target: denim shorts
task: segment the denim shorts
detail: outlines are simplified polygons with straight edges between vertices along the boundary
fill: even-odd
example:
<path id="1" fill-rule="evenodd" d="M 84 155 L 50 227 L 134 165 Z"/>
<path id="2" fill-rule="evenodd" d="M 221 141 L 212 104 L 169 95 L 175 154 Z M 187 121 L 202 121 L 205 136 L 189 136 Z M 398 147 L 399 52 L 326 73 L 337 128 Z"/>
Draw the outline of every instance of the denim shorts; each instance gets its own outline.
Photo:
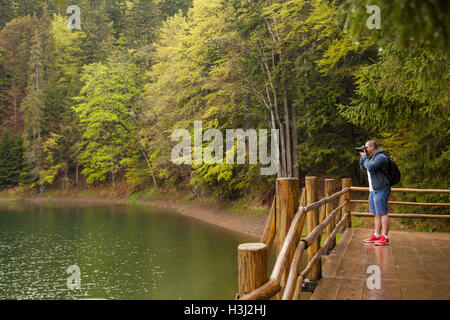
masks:
<path id="1" fill-rule="evenodd" d="M 369 197 L 369 204 L 370 212 L 377 215 L 386 215 L 387 213 L 387 204 L 389 196 L 391 191 L 390 187 L 389 187 L 382 190 L 375 191 L 371 191 Z"/>

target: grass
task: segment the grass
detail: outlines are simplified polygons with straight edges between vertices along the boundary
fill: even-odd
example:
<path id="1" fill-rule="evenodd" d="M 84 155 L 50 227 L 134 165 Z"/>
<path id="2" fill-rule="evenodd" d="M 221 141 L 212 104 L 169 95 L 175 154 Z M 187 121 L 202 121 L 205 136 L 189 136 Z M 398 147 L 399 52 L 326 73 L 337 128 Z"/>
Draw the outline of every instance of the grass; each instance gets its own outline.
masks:
<path id="1" fill-rule="evenodd" d="M 239 214 L 252 216 L 259 217 L 270 212 L 270 207 L 265 205 L 261 205 L 259 200 L 255 197 L 250 195 L 245 196 L 236 200 L 230 201 L 224 201 L 220 199 L 214 194 L 207 195 L 203 195 L 200 197 L 193 197 L 193 195 L 189 193 L 178 193 L 178 197 L 172 197 L 183 203 L 195 203 L 207 206 L 211 206 L 218 207 L 231 213 L 235 214 Z"/>
<path id="2" fill-rule="evenodd" d="M 242 214 L 252 216 L 259 217 L 269 212 L 270 211 L 270 207 L 265 206 L 257 204 L 257 203 L 254 199 L 248 198 L 244 198 L 228 203 L 228 204 L 226 208 L 231 212 L 235 214 Z"/>
<path id="3" fill-rule="evenodd" d="M 14 194 L 4 195 L 2 194 L 1 193 L 0 198 L 14 200 L 22 198 L 20 197 L 22 196 L 18 194 Z"/>
<path id="4" fill-rule="evenodd" d="M 326 238 L 326 230 L 324 230 L 322 234 L 320 246 L 323 246 L 324 242 L 325 244 Z M 338 232 L 336 235 L 336 244 L 338 243 L 341 238 L 343 234 L 343 233 Z"/>
<path id="5" fill-rule="evenodd" d="M 160 189 L 154 188 L 150 188 L 142 191 L 135 192 L 124 197 L 123 199 L 128 201 L 135 202 L 139 200 L 141 201 L 162 200 L 179 200 L 182 195 L 178 192 L 171 190 Z M 183 197 L 183 202 L 188 202 Z M 188 199 L 189 195 L 186 195 L 184 197 Z"/>
<path id="6" fill-rule="evenodd" d="M 188 191 L 180 191 L 172 189 L 161 189 L 151 188 L 146 190 L 135 192 L 124 197 L 123 199 L 131 202 L 131 204 L 135 204 L 140 201 L 163 200 L 175 200 L 185 204 L 189 204 L 192 203 L 207 206 L 213 206 L 227 211 L 233 214 L 239 214 L 257 217 L 259 217 L 269 213 L 270 207 L 260 204 L 260 201 L 254 197 L 248 195 L 242 198 L 232 201 L 222 201 L 215 194 L 203 195 L 199 197 L 194 197 L 192 193 Z"/>
<path id="7" fill-rule="evenodd" d="M 400 231 L 423 232 L 450 232 L 450 227 L 447 221 L 436 221 L 424 219 L 416 219 L 404 218 L 400 219 L 396 218 L 390 218 L 390 224 L 389 229 L 392 231 Z M 370 217 L 367 218 L 363 217 L 352 217 L 352 228 L 361 228 L 374 229 L 374 218 Z"/>

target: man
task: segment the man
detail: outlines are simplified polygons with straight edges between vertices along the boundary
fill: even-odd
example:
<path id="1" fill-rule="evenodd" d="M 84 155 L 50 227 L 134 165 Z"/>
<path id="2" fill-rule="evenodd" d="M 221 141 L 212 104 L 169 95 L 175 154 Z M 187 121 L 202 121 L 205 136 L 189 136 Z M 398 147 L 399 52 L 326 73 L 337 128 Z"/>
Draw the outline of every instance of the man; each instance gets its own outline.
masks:
<path id="1" fill-rule="evenodd" d="M 376 246 L 387 245 L 389 244 L 389 238 L 388 234 L 389 228 L 389 218 L 387 212 L 387 204 L 390 193 L 391 192 L 390 183 L 385 173 L 388 169 L 389 161 L 385 154 L 383 149 L 378 149 L 377 141 L 370 140 L 365 143 L 365 152 L 360 152 L 360 164 L 361 170 L 367 170 L 368 174 L 370 196 L 369 194 L 369 204 L 370 212 L 374 214 L 375 220 L 375 233 L 363 241 L 366 243 L 375 243 Z"/>

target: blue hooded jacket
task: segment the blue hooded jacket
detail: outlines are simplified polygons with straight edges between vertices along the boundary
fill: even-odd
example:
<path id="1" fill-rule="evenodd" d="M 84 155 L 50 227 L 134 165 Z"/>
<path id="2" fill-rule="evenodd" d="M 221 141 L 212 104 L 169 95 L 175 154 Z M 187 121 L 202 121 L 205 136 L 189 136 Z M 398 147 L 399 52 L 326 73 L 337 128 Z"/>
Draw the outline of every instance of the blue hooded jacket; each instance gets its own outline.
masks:
<path id="1" fill-rule="evenodd" d="M 384 150 L 380 148 L 375 154 L 369 158 L 365 154 L 360 160 L 360 166 L 361 170 L 368 170 L 371 178 L 372 186 L 374 191 L 378 191 L 390 187 L 390 183 L 385 173 L 388 169 L 389 161 L 385 154 L 383 154 Z"/>

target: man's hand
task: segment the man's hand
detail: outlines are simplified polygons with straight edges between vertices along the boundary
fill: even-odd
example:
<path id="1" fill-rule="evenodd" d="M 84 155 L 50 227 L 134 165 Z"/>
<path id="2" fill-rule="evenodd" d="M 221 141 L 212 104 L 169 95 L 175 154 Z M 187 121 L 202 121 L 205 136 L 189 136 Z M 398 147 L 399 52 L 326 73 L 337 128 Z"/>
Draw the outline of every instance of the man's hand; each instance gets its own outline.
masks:
<path id="1" fill-rule="evenodd" d="M 364 152 L 360 152 L 360 156 L 362 157 L 367 154 Z"/>

